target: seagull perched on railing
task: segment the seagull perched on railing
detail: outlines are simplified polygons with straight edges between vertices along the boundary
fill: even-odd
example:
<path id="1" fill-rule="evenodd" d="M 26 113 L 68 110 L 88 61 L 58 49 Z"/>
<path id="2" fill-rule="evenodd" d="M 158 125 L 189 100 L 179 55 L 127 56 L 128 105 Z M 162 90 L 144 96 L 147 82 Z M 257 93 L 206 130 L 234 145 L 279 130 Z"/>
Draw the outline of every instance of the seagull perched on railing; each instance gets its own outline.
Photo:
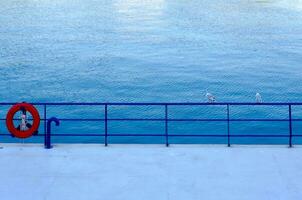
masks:
<path id="1" fill-rule="evenodd" d="M 263 101 L 262 102 L 262 98 L 260 94 L 261 93 L 256 93 L 255 97 L 256 99 L 256 103 L 262 103 Z"/>
<path id="2" fill-rule="evenodd" d="M 208 92 L 206 92 L 206 97 L 209 103 L 212 103 L 216 101 L 216 100 L 215 96 Z"/>

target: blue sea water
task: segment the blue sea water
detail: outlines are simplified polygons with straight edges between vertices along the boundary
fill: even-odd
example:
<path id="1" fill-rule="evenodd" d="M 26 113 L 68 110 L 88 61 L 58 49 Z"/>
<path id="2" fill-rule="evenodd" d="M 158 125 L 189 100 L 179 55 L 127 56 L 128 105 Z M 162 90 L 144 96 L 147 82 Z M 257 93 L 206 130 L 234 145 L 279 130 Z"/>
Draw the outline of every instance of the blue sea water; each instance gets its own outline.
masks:
<path id="1" fill-rule="evenodd" d="M 194 0 L 190 1 L 154 0 L 18 0 L 7 1 L 0 0 L 0 102 L 17 102 L 21 101 L 34 102 L 205 102 L 205 91 L 213 92 L 219 102 L 255 102 L 255 93 L 260 92 L 265 102 L 302 102 L 302 0 Z M 288 134 L 288 122 L 237 122 L 231 125 L 232 133 L 269 133 Z M 215 122 L 190 122 L 182 123 L 170 122 L 169 133 L 218 133 L 225 134 L 227 124 Z M 163 122 L 110 122 L 109 127 L 111 133 L 161 133 L 165 130 Z M 288 118 L 287 107 L 260 107 L 254 108 L 231 108 L 231 117 L 272 118 L 284 119 Z M 66 108 L 58 107 L 48 108 L 48 116 L 81 118 L 88 118 L 103 117 L 104 107 L 79 107 L 71 106 Z M 169 110 L 169 117 L 207 117 L 218 118 L 225 117 L 225 108 L 174 107 Z M 115 107 L 109 109 L 109 117 L 164 117 L 163 108 L 151 107 L 140 108 Z M 102 122 L 62 122 L 61 126 L 53 130 L 57 133 L 103 133 L 104 127 Z M 111 142 L 164 142 L 164 138 L 111 138 Z M 70 137 L 56 139 L 56 141 L 103 142 L 103 138 Z M 194 142 L 198 143 L 211 142 L 209 138 L 177 138 L 173 142 Z M 256 141 L 262 143 L 276 143 L 274 138 L 261 138 Z M 298 107 L 294 109 L 296 118 L 302 118 L 302 109 Z M 294 122 L 294 130 L 297 134 L 302 127 L 301 122 Z M 0 106 L 1 119 L 5 117 L 8 107 Z M 0 141 L 20 141 L 3 135 Z M 0 127 L 0 133 L 7 133 L 3 120 Z M 225 142 L 225 138 L 218 138 L 216 142 L 220 143 Z M 250 142 L 250 138 L 241 143 Z"/>

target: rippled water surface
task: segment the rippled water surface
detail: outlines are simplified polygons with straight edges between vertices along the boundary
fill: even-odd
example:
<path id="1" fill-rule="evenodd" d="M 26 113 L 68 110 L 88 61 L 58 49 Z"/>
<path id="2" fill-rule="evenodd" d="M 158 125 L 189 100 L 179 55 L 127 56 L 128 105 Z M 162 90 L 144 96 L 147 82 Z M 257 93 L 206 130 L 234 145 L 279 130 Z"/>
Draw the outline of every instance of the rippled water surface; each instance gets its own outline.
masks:
<path id="1" fill-rule="evenodd" d="M 82 102 L 204 102 L 206 89 L 215 94 L 219 102 L 236 101 L 254 101 L 256 92 L 260 92 L 265 102 L 287 102 L 302 101 L 302 0 L 221 0 L 214 1 L 204 0 L 180 1 L 164 0 L 37 0 L 16 0 L 8 1 L 0 0 L 0 101 L 57 102 L 73 101 Z M 75 132 L 81 128 L 93 132 L 103 128 L 85 124 L 78 126 L 63 124 L 60 130 Z M 69 108 L 69 111 L 61 112 L 67 114 L 89 115 L 89 112 L 78 112 L 80 108 Z M 287 125 L 280 127 L 282 123 L 268 127 L 275 127 L 277 131 L 286 130 Z M 120 125 L 112 126 L 119 132 L 130 129 Z M 283 113 L 282 118 L 286 117 L 288 111 L 277 108 L 275 114 Z M 144 125 L 141 132 L 150 129 L 151 125 Z M 210 126 L 195 127 L 197 132 Z M 269 111 L 261 111 L 262 115 L 271 115 Z M 247 126 L 240 126 L 239 130 L 246 131 Z M 145 113 L 158 113 L 153 110 Z M 5 114 L 6 108 L 0 112 Z M 136 131 L 141 130 L 135 125 Z M 177 128 L 176 132 L 183 129 Z"/>

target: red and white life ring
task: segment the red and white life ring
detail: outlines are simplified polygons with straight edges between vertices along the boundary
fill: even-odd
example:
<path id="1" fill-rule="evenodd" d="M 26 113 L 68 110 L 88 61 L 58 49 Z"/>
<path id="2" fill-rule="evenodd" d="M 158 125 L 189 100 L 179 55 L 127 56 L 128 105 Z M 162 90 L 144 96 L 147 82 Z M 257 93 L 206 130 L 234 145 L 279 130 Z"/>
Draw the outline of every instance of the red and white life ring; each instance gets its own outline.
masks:
<path id="1" fill-rule="evenodd" d="M 32 105 L 28 103 L 20 103 L 13 105 L 9 110 L 6 117 L 6 125 L 9 132 L 13 135 L 18 138 L 27 138 L 31 136 L 38 130 L 40 123 L 40 116 L 38 110 Z M 17 112 L 21 110 L 21 108 L 25 109 L 27 111 L 32 115 L 33 119 L 32 125 L 29 129 L 25 130 L 18 130 L 14 125 L 14 116 L 16 113 Z"/>

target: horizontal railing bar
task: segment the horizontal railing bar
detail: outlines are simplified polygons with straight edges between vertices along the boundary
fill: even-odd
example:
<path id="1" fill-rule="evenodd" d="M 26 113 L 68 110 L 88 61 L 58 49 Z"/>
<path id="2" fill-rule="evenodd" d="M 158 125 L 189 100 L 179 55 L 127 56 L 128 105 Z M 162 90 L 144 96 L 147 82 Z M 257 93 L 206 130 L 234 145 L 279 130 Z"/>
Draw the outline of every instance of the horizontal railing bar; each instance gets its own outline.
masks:
<path id="1" fill-rule="evenodd" d="M 229 121 L 282 121 L 286 121 L 286 122 L 290 120 L 288 119 L 229 119 Z M 227 119 L 168 119 L 168 121 L 228 121 Z M 302 121 L 302 120 L 299 119 L 299 121 Z M 292 121 L 294 121 L 293 119 Z M 297 119 L 296 121 L 298 121 Z"/>
<path id="2" fill-rule="evenodd" d="M 135 105 L 137 106 L 142 105 L 146 106 L 147 105 L 194 105 L 207 105 L 211 106 L 220 105 L 254 105 L 258 106 L 265 105 L 265 106 L 282 105 L 286 106 L 287 105 L 302 105 L 302 102 L 287 102 L 289 103 L 274 102 L 268 103 L 270 102 L 265 103 L 241 102 L 226 102 L 206 103 L 199 102 L 193 103 L 195 102 L 180 103 L 176 102 L 174 103 L 170 102 L 152 103 L 147 102 L 145 103 L 141 103 L 135 102 L 131 103 L 113 102 L 104 103 L 98 102 L 51 102 L 53 103 L 47 102 L 43 102 L 45 103 L 39 102 L 34 102 L 30 104 L 37 105 L 59 105 L 57 106 L 64 105 L 111 105 L 124 106 L 122 105 L 129 106 Z M 17 103 L 18 102 L 0 102 L 0 105 L 13 105 Z"/>
<path id="3" fill-rule="evenodd" d="M 165 136 L 165 134 L 108 134 L 108 136 L 126 136 L 128 137 L 131 136 L 129 137 L 134 136 Z"/>
<path id="4" fill-rule="evenodd" d="M 157 118 L 134 118 L 109 118 L 106 120 L 111 121 L 165 121 L 165 119 Z M 228 121 L 227 119 L 166 119 L 169 121 Z M 229 121 L 286 121 L 286 122 L 290 120 L 288 119 L 230 119 Z M 103 121 L 106 119 L 96 119 L 90 118 L 92 119 L 86 118 L 87 119 L 83 118 L 84 119 L 78 118 L 57 118 L 61 121 Z M 292 121 L 302 121 L 302 119 L 292 119 Z M 7 119 L 0 119 L 0 121 L 4 121 Z M 43 121 L 46 119 L 41 119 L 39 120 Z M 21 120 L 19 119 L 12 119 L 15 120 Z M 32 119 L 27 119 L 30 120 L 34 120 Z"/>
<path id="5" fill-rule="evenodd" d="M 169 134 L 169 138 L 170 136 L 173 137 L 226 137 L 229 135 L 221 134 Z"/>
<path id="6" fill-rule="evenodd" d="M 228 137 L 228 135 L 224 134 L 169 134 L 169 136 L 176 137 Z M 238 135 L 231 134 L 230 136 L 233 137 L 288 137 L 288 135 L 258 135 L 253 134 L 241 135 L 238 134 Z"/>
<path id="7" fill-rule="evenodd" d="M 280 135 L 282 134 L 278 135 L 274 135 L 266 134 L 262 135 L 248 134 L 243 134 L 245 135 L 241 134 L 240 135 L 238 134 L 239 135 L 233 134 L 231 134 L 231 137 L 288 137 L 288 135 L 286 134 Z"/>
<path id="8" fill-rule="evenodd" d="M 111 121 L 165 121 L 165 119 L 157 118 L 134 118 L 109 118 L 106 120 Z M 290 120 L 288 119 L 230 119 L 229 121 L 284 121 L 286 122 Z M 169 121 L 224 121 L 228 121 L 227 119 L 166 119 Z M 87 119 L 83 118 L 84 119 L 78 118 L 57 118 L 61 121 L 103 121 L 106 119 L 96 119 L 90 118 L 92 119 L 86 118 Z M 292 119 L 292 121 L 302 121 L 302 119 Z M 0 119 L 0 121 L 4 121 L 7 119 Z M 39 120 L 43 121 L 46 119 L 41 119 Z M 16 120 L 16 121 L 21 119 L 13 119 Z M 27 120 L 31 120 L 33 119 L 29 119 Z"/>
<path id="9" fill-rule="evenodd" d="M 226 119 L 166 119 L 169 121 L 223 121 L 223 122 L 228 120 Z"/>
<path id="10" fill-rule="evenodd" d="M 240 121 L 238 122 L 243 121 L 248 121 L 246 122 L 251 121 L 283 121 L 287 122 L 290 120 L 288 119 L 230 119 L 230 121 L 238 121 L 236 122 Z"/>
<path id="11" fill-rule="evenodd" d="M 59 120 L 64 121 L 104 121 L 104 119 L 92 119 L 86 118 L 88 119 L 82 118 L 84 119 L 76 118 L 58 118 Z M 4 121 L 7 119 L 0 119 L 0 121 Z M 20 120 L 22 119 L 12 119 L 16 121 Z M 26 119 L 30 121 L 34 119 Z M 41 119 L 39 120 L 43 121 L 46 119 Z"/>
<path id="12" fill-rule="evenodd" d="M 109 118 L 106 120 L 111 121 L 165 121 L 165 119 L 157 118 L 152 118 L 154 119 L 150 118 Z"/>
<path id="13" fill-rule="evenodd" d="M 106 120 L 111 121 L 165 121 L 165 119 L 161 119 L 160 117 L 159 119 L 153 118 L 155 119 L 149 118 L 119 118 L 109 118 Z M 288 119 L 230 119 L 229 121 L 283 121 L 287 122 L 290 120 Z M 228 121 L 227 119 L 173 119 L 172 120 L 171 118 L 166 120 L 170 121 Z M 292 121 L 302 121 L 302 119 L 292 119 Z"/>
<path id="14" fill-rule="evenodd" d="M 105 136 L 105 134 L 68 134 L 60 133 L 62 134 L 58 133 L 54 133 L 56 134 L 51 134 L 51 136 Z"/>
<path id="15" fill-rule="evenodd" d="M 227 137 L 227 135 L 225 134 L 169 134 L 169 138 L 170 136 L 175 137 Z M 278 134 L 280 135 L 272 134 L 265 134 L 261 135 L 255 134 L 232 134 L 229 136 L 234 137 L 288 137 L 288 135 L 284 134 Z M 134 134 L 136 133 L 131 134 L 115 133 L 111 133 L 113 134 L 108 134 L 108 136 L 119 136 L 123 137 L 140 136 L 158 136 L 162 137 L 166 135 L 164 134 L 155 134 L 157 133 L 151 134 Z M 52 134 L 52 136 L 105 136 L 105 134 L 72 134 L 59 133 L 55 134 Z M 292 135 L 295 136 L 302 136 L 302 135 Z"/>
<path id="16" fill-rule="evenodd" d="M 227 137 L 227 135 L 225 134 L 169 134 L 169 136 L 176 137 Z M 260 135 L 252 134 L 232 134 L 229 136 L 234 137 L 288 137 L 288 135 L 284 134 L 277 135 L 273 134 L 272 135 L 268 134 L 263 135 L 259 134 Z M 75 134 L 61 133 L 57 133 L 55 134 L 50 134 L 53 136 L 105 136 L 105 134 Z M 165 134 L 108 134 L 108 136 L 165 136 Z M 296 137 L 302 137 L 302 134 L 294 134 L 291 136 Z M 0 134 L 0 136 L 11 136 L 11 134 Z M 35 135 L 34 137 L 44 136 L 44 134 L 37 134 L 39 135 Z"/>
<path id="17" fill-rule="evenodd" d="M 97 119 L 95 118 L 96 119 L 91 118 L 93 119 L 85 118 L 87 119 L 83 118 L 85 119 L 71 118 L 57 118 L 61 121 L 104 121 L 104 119 Z"/>

